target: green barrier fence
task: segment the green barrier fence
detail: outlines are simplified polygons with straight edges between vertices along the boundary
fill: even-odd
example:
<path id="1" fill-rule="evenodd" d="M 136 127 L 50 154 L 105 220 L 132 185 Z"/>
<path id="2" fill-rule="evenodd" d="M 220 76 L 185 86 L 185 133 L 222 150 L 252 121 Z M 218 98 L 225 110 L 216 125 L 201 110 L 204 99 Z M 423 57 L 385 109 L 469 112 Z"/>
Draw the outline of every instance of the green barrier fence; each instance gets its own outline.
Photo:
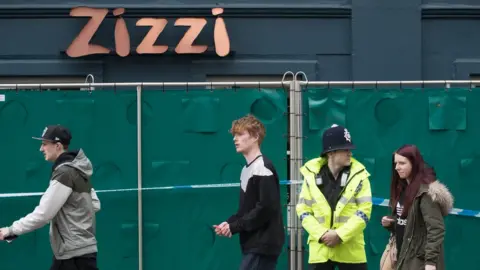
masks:
<path id="1" fill-rule="evenodd" d="M 334 122 L 348 127 L 357 148 L 353 153 L 367 168 L 371 174 L 372 191 L 375 197 L 388 198 L 392 152 L 405 142 L 419 145 L 428 162 L 435 167 L 441 181 L 446 183 L 455 197 L 455 207 L 476 210 L 480 208 L 475 196 L 479 184 L 475 180 L 475 169 L 480 163 L 478 156 L 480 145 L 475 142 L 480 134 L 480 124 L 475 123 L 480 103 L 480 92 L 465 89 L 354 89 L 305 89 L 303 97 L 303 151 L 305 161 L 315 157 L 321 152 L 321 133 Z M 210 91 L 193 89 L 172 91 L 144 90 L 142 94 L 142 157 L 143 187 L 230 183 L 237 182 L 244 159 L 235 152 L 229 130 L 232 120 L 251 112 L 263 120 L 267 128 L 263 151 L 275 164 L 282 180 L 288 179 L 286 154 L 288 134 L 287 95 L 283 89 L 256 89 Z M 3 176 L 1 193 L 43 192 L 48 184 L 50 167 L 39 151 L 40 143 L 30 138 L 39 134 L 47 124 L 57 123 L 70 126 L 74 137 L 71 148 L 82 147 L 94 165 L 93 184 L 97 190 L 137 189 L 137 163 L 136 90 L 122 90 L 22 92 L 3 92 L 6 101 L 0 102 L 0 120 L 2 149 L 0 166 Z M 143 251 L 144 269 L 236 269 L 241 256 L 237 236 L 230 239 L 214 237 L 211 225 L 222 221 L 237 209 L 238 187 L 213 189 L 147 190 L 143 192 Z M 100 269 L 138 269 L 138 219 L 136 191 L 99 193 L 103 208 L 97 217 Z M 47 227 L 23 236 L 11 244 L 0 243 L 1 269 L 48 268 L 52 260 Z M 474 232 L 480 224 L 480 218 L 450 215 L 446 220 L 446 258 L 449 269 L 460 262 L 464 268 L 470 268 L 477 263 L 474 246 L 480 239 Z M 387 213 L 385 207 L 375 206 L 371 220 L 365 232 L 369 269 L 377 269 L 388 235 L 380 224 L 381 217 Z M 38 202 L 39 196 L 9 198 L 0 197 L 0 226 L 9 225 L 14 220 L 30 212 Z M 289 237 L 277 269 L 288 270 Z M 284 185 L 282 200 L 286 205 L 288 187 Z M 305 270 L 309 248 L 305 245 Z M 288 214 L 285 206 L 285 226 Z"/>
<path id="2" fill-rule="evenodd" d="M 97 215 L 97 229 L 100 269 L 138 269 L 138 228 L 137 191 L 120 191 L 137 188 L 137 90 L 120 90 L 76 91 L 23 91 L 0 92 L 6 99 L 0 103 L 1 151 L 2 193 L 43 192 L 48 185 L 51 164 L 47 163 L 39 151 L 40 143 L 30 138 L 39 135 L 47 124 L 64 124 L 71 129 L 73 136 L 71 148 L 82 147 L 94 166 L 93 184 L 102 203 L 102 209 Z M 142 167 L 144 188 L 204 184 L 237 183 L 245 159 L 234 150 L 232 136 L 228 133 L 232 120 L 252 112 L 265 122 L 267 134 L 262 150 L 274 163 L 282 180 L 287 178 L 286 142 L 287 120 L 287 96 L 283 89 L 257 89 L 211 91 L 194 89 L 169 91 L 145 90 L 142 94 Z M 232 187 L 213 189 L 145 190 L 142 195 L 143 213 L 143 269 L 234 269 L 239 265 L 240 251 L 237 235 L 231 239 L 215 237 L 212 225 L 220 223 L 237 210 L 239 189 Z M 10 244 L 0 243 L 1 269 L 24 269 L 37 268 L 48 269 L 52 259 L 52 253 L 49 245 L 48 225 L 38 231 L 22 236 Z M 33 210 L 40 196 L 12 197 L 0 197 L 0 226 L 5 226 Z M 286 243 L 279 267 L 286 270 L 288 253 Z M 282 204 L 286 204 L 287 186 L 282 188 Z M 101 193 L 101 190 L 121 189 L 116 192 Z"/>
<path id="3" fill-rule="evenodd" d="M 480 182 L 476 181 L 476 169 L 480 164 L 480 145 L 476 142 L 480 136 L 480 124 L 477 120 L 480 116 L 480 92 L 470 88 L 428 89 L 387 89 L 373 88 L 363 89 L 337 88 L 316 88 L 308 87 L 303 94 L 303 110 L 305 114 L 303 121 L 303 151 L 305 160 L 317 157 L 322 149 L 321 135 L 325 129 L 336 123 L 347 127 L 357 148 L 353 153 L 367 168 L 372 175 L 370 179 L 372 187 L 373 196 L 379 198 L 389 198 L 392 153 L 403 144 L 416 144 L 422 152 L 426 161 L 436 169 L 439 180 L 447 185 L 455 198 L 455 208 L 480 210 L 480 203 L 477 199 L 477 191 L 480 187 Z M 445 252 L 447 267 L 475 268 L 480 259 L 474 254 L 476 245 L 480 240 L 480 235 L 475 233 L 475 227 L 480 226 L 480 218 L 450 215 L 446 219 L 446 229 Z M 382 216 L 387 214 L 387 207 L 375 206 L 368 226 L 365 232 L 369 269 L 379 269 L 379 261 L 388 239 L 388 233 L 381 226 L 380 221 Z M 305 253 L 305 264 L 308 257 Z"/>

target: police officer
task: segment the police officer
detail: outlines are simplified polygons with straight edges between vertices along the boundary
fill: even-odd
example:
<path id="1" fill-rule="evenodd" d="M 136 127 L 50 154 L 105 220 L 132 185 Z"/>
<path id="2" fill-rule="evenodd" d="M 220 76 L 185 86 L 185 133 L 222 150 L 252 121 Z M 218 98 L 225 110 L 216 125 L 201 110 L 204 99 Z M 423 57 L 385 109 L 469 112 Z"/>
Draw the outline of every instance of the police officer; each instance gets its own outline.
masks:
<path id="1" fill-rule="evenodd" d="M 303 228 L 308 232 L 309 258 L 310 270 L 332 269 L 336 266 L 341 270 L 360 270 L 367 269 L 367 263 L 364 236 L 363 232 L 367 225 L 372 211 L 372 202 L 369 178 L 370 175 L 364 166 L 352 156 L 351 150 L 354 149 L 349 131 L 344 127 L 334 124 L 323 133 L 323 150 L 320 157 L 308 161 L 300 170 L 304 178 L 296 210 Z"/>

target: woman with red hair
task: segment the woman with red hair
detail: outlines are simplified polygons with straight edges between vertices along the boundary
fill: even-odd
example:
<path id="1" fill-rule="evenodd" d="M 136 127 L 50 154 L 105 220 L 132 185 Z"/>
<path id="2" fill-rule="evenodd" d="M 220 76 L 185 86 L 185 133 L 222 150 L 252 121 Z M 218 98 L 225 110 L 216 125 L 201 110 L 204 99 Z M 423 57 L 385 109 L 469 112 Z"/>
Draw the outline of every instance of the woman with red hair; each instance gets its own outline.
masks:
<path id="1" fill-rule="evenodd" d="M 404 145 L 393 154 L 392 161 L 392 174 L 390 196 L 390 208 L 392 212 L 392 217 L 382 217 L 382 226 L 391 231 L 397 252 L 396 269 L 401 270 L 445 270 L 444 253 L 444 234 L 445 230 L 444 219 L 453 207 L 453 197 L 445 185 L 438 181 L 434 169 L 426 165 L 420 152 L 415 145 Z"/>

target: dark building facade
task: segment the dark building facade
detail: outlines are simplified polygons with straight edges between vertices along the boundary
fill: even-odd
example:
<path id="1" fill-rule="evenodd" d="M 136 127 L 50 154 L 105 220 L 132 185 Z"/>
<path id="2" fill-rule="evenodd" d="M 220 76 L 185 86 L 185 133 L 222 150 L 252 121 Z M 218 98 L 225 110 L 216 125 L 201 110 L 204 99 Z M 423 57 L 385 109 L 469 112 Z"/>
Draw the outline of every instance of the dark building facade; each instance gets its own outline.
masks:
<path id="1" fill-rule="evenodd" d="M 67 80 L 84 80 L 88 74 L 94 75 L 95 82 L 172 81 L 197 81 L 214 80 L 221 76 L 231 76 L 241 81 L 241 76 L 275 76 L 278 80 L 285 71 L 304 71 L 309 80 L 430 80 L 467 79 L 473 74 L 480 74 L 479 53 L 480 38 L 476 36 L 480 7 L 472 0 L 449 1 L 445 0 L 365 1 L 306 0 L 290 1 L 268 1 L 257 4 L 253 1 L 181 1 L 143 1 L 135 3 L 127 0 L 84 1 L 83 5 L 93 8 L 108 8 L 108 13 L 101 22 L 90 43 L 102 46 L 111 52 L 104 54 L 97 54 L 81 57 L 70 57 L 67 53 L 68 48 L 91 18 L 70 16 L 71 7 L 76 7 L 78 3 L 55 0 L 42 1 L 22 0 L 8 0 L 3 2 L 0 8 L 0 33 L 3 38 L 0 44 L 0 75 L 6 80 L 24 81 L 29 78 L 40 76 Z M 206 18 L 206 22 L 193 44 L 208 45 L 206 51 L 198 54 L 180 54 L 175 52 L 175 48 L 187 31 L 188 26 L 174 26 L 177 18 L 191 17 Z M 150 30 L 149 26 L 136 25 L 140 18 L 165 18 L 167 23 L 155 42 L 156 45 L 168 45 L 168 49 L 163 53 L 157 55 L 137 53 L 137 48 Z M 129 35 L 130 45 L 124 42 L 119 45 L 130 49 L 129 55 L 124 57 L 117 55 L 115 48 L 115 27 L 118 16 L 113 15 L 115 8 L 126 8 L 121 16 L 125 20 Z M 215 52 L 214 32 L 215 20 L 218 16 L 224 19 L 230 43 L 230 50 L 228 56 L 222 57 Z M 222 15 L 212 16 L 213 7 L 225 8 Z"/>
<path id="2" fill-rule="evenodd" d="M 51 0 L 3 0 L 0 5 L 0 83 L 55 82 L 84 82 L 88 75 L 92 75 L 95 82 L 172 82 L 280 80 L 286 71 L 304 72 L 309 81 L 392 80 L 436 80 L 469 79 L 480 75 L 480 38 L 476 35 L 480 25 L 480 2 L 473 0 L 348 0 L 344 1 L 334 0 L 265 0 L 261 2 L 250 0 L 227 0 L 223 1 L 203 0 L 163 1 L 101 0 L 73 1 Z M 136 267 L 135 240 L 131 245 L 118 263 Z M 136 236 L 136 226 L 121 227 Z M 109 258 L 121 256 L 110 250 Z M 42 263 L 49 264 L 49 258 L 42 258 Z"/>

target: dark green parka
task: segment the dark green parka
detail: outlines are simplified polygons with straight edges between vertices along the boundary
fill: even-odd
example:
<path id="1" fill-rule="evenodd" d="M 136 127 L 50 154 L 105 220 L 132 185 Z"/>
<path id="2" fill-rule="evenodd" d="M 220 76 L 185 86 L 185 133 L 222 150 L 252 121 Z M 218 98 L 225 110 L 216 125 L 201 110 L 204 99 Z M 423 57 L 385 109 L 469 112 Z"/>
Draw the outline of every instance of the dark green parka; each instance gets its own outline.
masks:
<path id="1" fill-rule="evenodd" d="M 444 217 L 448 215 L 453 206 L 453 197 L 445 185 L 437 181 L 427 185 L 422 185 L 409 211 L 402 245 L 396 266 L 396 270 L 424 270 L 426 264 L 435 265 L 437 270 L 445 270 L 444 251 L 444 236 L 445 232 Z"/>

